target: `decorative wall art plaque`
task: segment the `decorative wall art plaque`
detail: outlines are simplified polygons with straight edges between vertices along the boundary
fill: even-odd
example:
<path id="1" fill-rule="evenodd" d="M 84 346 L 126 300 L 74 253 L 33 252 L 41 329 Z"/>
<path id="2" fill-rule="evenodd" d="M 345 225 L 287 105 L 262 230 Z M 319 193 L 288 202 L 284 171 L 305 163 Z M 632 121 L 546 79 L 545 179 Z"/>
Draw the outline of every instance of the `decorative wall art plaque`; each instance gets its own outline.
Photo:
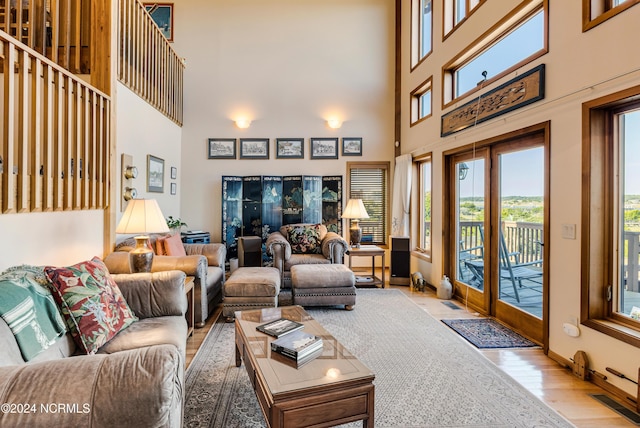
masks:
<path id="1" fill-rule="evenodd" d="M 542 64 L 519 76 L 442 116 L 441 121 L 441 137 L 452 134 L 532 103 L 544 98 L 544 77 L 545 65 Z"/>

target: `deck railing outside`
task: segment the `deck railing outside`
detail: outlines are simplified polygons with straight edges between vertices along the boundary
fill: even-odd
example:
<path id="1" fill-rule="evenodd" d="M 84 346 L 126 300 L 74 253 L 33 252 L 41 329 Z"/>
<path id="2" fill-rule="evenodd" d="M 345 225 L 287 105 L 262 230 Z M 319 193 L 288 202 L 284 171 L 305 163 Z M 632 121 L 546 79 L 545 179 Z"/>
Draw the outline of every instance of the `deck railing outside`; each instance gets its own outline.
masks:
<path id="1" fill-rule="evenodd" d="M 542 224 L 538 223 L 520 222 L 503 222 L 502 226 L 507 252 L 513 254 L 517 254 L 518 259 L 518 263 L 531 263 L 542 259 L 542 249 L 543 231 Z M 460 228 L 461 250 L 476 249 L 471 251 L 475 257 L 481 257 L 482 253 L 481 248 L 484 244 L 483 222 L 460 222 Z"/>
<path id="2" fill-rule="evenodd" d="M 109 202 L 108 188 L 110 137 L 110 99 L 111 98 L 0 29 L 0 97 L 3 101 L 0 113 L 0 181 L 2 185 L 0 196 L 1 213 L 105 208 Z"/>
<path id="3" fill-rule="evenodd" d="M 183 87 L 184 61 L 179 57 L 145 9 L 144 5 L 139 0 L 120 0 L 119 7 L 118 79 L 125 85 L 177 124 L 182 125 L 183 117 Z"/>

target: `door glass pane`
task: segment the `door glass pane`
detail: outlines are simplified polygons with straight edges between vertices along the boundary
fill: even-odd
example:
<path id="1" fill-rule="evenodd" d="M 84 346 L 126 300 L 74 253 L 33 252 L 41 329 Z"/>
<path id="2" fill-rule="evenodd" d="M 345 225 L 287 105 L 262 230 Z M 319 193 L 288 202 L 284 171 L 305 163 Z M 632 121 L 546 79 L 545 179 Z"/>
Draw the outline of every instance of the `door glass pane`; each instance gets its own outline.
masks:
<path id="1" fill-rule="evenodd" d="M 499 155 L 499 188 L 500 220 L 499 257 L 494 258 L 499 264 L 499 299 L 512 305 L 538 318 L 542 318 L 543 276 L 543 253 L 542 248 L 544 213 L 544 147 L 532 148 Z"/>
<path id="2" fill-rule="evenodd" d="M 458 245 L 456 250 L 457 256 L 456 279 L 482 291 L 484 290 L 484 268 L 483 264 L 484 250 L 484 233 L 483 228 L 485 216 L 484 191 L 485 187 L 484 178 L 485 159 L 476 159 L 471 161 L 460 162 L 456 164 L 457 177 L 456 206 L 456 237 Z"/>
<path id="3" fill-rule="evenodd" d="M 633 111 L 620 115 L 620 139 L 619 145 L 620 155 L 620 189 L 622 209 L 618 210 L 620 219 L 618 236 L 620 237 L 622 250 L 620 254 L 618 287 L 615 298 L 618 303 L 616 311 L 640 320 L 640 292 L 639 277 L 640 265 L 639 261 L 640 249 L 640 111 Z"/>

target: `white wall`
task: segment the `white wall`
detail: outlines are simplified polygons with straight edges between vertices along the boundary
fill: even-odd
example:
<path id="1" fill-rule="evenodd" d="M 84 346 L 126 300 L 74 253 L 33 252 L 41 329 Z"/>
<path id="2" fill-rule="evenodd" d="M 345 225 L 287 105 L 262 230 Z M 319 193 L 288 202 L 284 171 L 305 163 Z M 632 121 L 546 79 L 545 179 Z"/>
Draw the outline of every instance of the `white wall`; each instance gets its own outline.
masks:
<path id="1" fill-rule="evenodd" d="M 393 161 L 394 123 L 394 5 L 389 0 L 270 0 L 183 0 L 175 5 L 175 49 L 186 58 L 185 89 L 185 122 L 183 128 L 181 214 L 191 228 L 210 231 L 213 241 L 221 240 L 221 176 L 226 175 L 345 175 L 347 161 Z M 270 160 L 207 160 L 207 138 L 270 138 Z M 363 157 L 341 157 L 337 160 L 309 160 L 309 137 L 363 137 Z M 305 138 L 305 160 L 275 159 L 275 138 Z M 250 129 L 236 129 L 233 120 L 244 115 L 252 120 Z M 325 122 L 332 114 L 343 120 L 342 128 L 333 131 Z"/>
<path id="2" fill-rule="evenodd" d="M 569 360 L 577 350 L 587 351 L 591 367 L 604 374 L 607 366 L 616 368 L 631 377 L 637 373 L 640 350 L 582 326 L 580 338 L 570 338 L 562 332 L 562 323 L 580 315 L 580 260 L 582 128 L 581 108 L 583 102 L 640 84 L 640 58 L 632 48 L 625 48 L 622 40 L 637 40 L 640 7 L 635 7 L 585 33 L 581 30 L 582 2 L 552 2 L 550 9 L 550 31 L 549 53 L 533 63 L 489 86 L 489 90 L 542 63 L 546 64 L 545 99 L 528 106 L 444 138 L 440 138 L 440 119 L 442 114 L 475 98 L 477 93 L 442 112 L 440 100 L 442 65 L 467 46 L 510 10 L 520 4 L 520 0 L 487 2 L 458 30 L 443 43 L 441 38 L 440 1 L 434 3 L 434 52 L 413 73 L 403 62 L 402 83 L 402 106 L 409 105 L 409 93 L 430 75 L 434 76 L 433 117 L 414 127 L 409 127 L 409 109 L 402 110 L 402 151 L 417 154 L 433 151 L 433 260 L 431 264 L 414 258 L 413 265 L 427 275 L 432 284 L 437 284 L 442 275 L 443 177 L 442 152 L 546 121 L 551 121 L 550 210 L 550 259 L 548 264 L 550 287 L 550 350 Z M 575 224 L 579 236 L 574 240 L 562 239 L 561 224 Z M 610 382 L 635 396 L 636 390 L 632 383 L 610 376 Z M 403 26 L 403 57 L 408 57 L 410 26 Z M 409 2 L 403 3 L 403 23 L 410 21 Z"/>
<path id="3" fill-rule="evenodd" d="M 137 198 L 156 199 L 165 217 L 181 217 L 180 202 L 182 178 L 184 172 L 181 167 L 181 148 L 182 128 L 177 125 L 118 81 L 116 89 L 117 93 L 116 126 L 116 154 L 114 158 L 116 165 L 116 176 L 114 182 L 116 189 L 116 225 L 122 214 L 122 199 L 121 188 L 122 172 L 121 157 L 122 153 L 133 156 L 133 164 L 138 168 L 138 177 L 132 180 L 132 184 L 137 190 Z M 151 155 L 164 160 L 164 193 L 147 192 L 147 155 Z M 170 185 L 174 181 L 177 185 L 177 195 L 170 195 Z M 177 168 L 177 179 L 173 180 L 170 177 L 171 166 Z"/>
<path id="4" fill-rule="evenodd" d="M 103 257 L 103 210 L 90 210 L 88 211 L 78 211 L 42 213 L 0 214 L 0 232 L 2 245 L 0 251 L 0 272 L 9 267 L 21 264 L 62 266 L 86 260 L 96 256 Z"/>

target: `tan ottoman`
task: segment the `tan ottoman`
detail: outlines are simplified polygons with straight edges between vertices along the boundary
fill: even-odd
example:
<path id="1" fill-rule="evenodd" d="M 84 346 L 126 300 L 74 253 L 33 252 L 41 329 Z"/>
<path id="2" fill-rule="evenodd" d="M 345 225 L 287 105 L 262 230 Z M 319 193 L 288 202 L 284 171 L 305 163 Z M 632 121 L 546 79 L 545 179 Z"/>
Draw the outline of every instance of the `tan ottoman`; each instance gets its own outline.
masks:
<path id="1" fill-rule="evenodd" d="M 356 300 L 355 276 L 351 270 L 344 265 L 340 264 L 303 264 L 291 266 L 291 276 L 293 292 L 293 302 L 295 305 L 308 306 L 325 306 L 344 305 L 346 310 L 352 310 Z"/>
<path id="2" fill-rule="evenodd" d="M 240 267 L 234 271 L 231 275 L 225 282 L 223 292 L 223 315 L 229 319 L 234 318 L 234 312 L 239 311 L 272 307 L 276 307 L 278 302 L 278 295 L 280 291 L 280 273 L 277 268 L 267 267 Z"/>

